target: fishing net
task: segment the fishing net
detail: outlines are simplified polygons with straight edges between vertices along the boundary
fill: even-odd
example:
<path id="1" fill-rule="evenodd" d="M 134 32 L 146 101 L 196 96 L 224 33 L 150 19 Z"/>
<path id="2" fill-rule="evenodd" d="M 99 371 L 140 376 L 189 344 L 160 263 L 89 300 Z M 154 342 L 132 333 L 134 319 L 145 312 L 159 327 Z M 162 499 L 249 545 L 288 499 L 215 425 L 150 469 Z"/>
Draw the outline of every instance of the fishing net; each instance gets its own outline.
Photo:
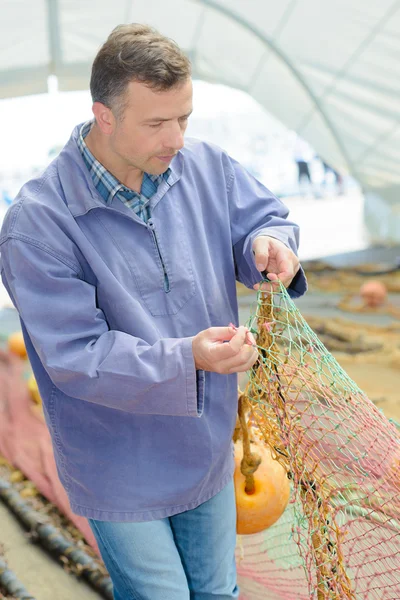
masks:
<path id="1" fill-rule="evenodd" d="M 252 437 L 261 439 L 270 449 L 274 457 L 284 468 L 291 483 L 291 495 L 289 503 L 281 518 L 271 527 L 259 534 L 238 537 L 237 558 L 242 600 L 361 599 L 398 600 L 400 595 L 400 435 L 395 425 L 386 418 L 347 375 L 303 318 L 283 286 L 279 284 L 272 292 L 258 292 L 255 311 L 246 324 L 256 337 L 259 357 L 250 373 L 248 383 L 240 399 L 246 403 L 246 421 Z"/>

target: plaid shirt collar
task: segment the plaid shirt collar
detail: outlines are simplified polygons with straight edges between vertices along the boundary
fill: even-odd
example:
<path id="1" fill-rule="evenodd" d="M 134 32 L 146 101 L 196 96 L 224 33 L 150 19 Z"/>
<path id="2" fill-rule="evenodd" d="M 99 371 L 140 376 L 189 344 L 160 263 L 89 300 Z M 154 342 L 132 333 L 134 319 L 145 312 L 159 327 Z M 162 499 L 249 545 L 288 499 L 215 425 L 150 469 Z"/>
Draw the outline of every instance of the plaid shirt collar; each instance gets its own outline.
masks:
<path id="1" fill-rule="evenodd" d="M 140 216 L 144 218 L 144 210 L 150 199 L 156 192 L 160 183 L 164 180 L 168 180 L 171 170 L 169 167 L 162 175 L 152 175 L 144 173 L 140 194 L 133 190 L 125 186 L 118 180 L 93 156 L 85 142 L 85 138 L 88 134 L 93 124 L 93 120 L 90 120 L 82 125 L 77 140 L 77 144 L 86 165 L 89 171 L 94 184 L 106 204 L 111 204 L 112 200 L 117 197 Z"/>

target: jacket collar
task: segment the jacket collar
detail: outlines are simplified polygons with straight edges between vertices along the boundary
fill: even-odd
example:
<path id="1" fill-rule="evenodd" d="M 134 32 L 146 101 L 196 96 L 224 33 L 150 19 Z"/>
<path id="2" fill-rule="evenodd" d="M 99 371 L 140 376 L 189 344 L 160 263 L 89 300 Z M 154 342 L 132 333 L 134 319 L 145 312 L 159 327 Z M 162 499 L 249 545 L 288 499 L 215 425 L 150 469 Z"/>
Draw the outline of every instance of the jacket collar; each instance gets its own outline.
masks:
<path id="1" fill-rule="evenodd" d="M 102 207 L 106 206 L 103 199 L 95 188 L 92 179 L 77 145 L 77 141 L 83 122 L 75 127 L 69 140 L 57 158 L 56 162 L 61 185 L 63 189 L 65 201 L 70 211 L 74 217 L 85 214 L 93 208 Z M 172 161 L 170 165 L 171 172 L 168 181 L 168 188 L 178 181 L 182 175 L 184 158 L 182 150 L 177 155 Z M 111 205 L 119 200 L 114 199 Z"/>

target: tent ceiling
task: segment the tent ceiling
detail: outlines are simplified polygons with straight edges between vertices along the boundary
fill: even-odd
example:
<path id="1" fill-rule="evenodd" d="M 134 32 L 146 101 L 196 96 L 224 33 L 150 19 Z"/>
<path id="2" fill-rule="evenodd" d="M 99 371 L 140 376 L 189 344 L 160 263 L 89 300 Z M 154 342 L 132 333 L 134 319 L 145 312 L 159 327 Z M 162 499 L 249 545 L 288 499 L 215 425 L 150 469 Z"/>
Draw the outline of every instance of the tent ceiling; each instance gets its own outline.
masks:
<path id="1" fill-rule="evenodd" d="M 400 0 L 300 0 L 124 0 L 0 0 L 2 18 L 0 26 L 0 98 L 47 91 L 47 75 L 57 74 L 60 90 L 87 89 L 91 63 L 96 52 L 113 27 L 119 23 L 136 21 L 149 23 L 177 41 L 191 57 L 195 77 L 240 88 L 253 96 L 270 112 L 309 141 L 329 163 L 352 172 L 365 186 L 383 189 L 400 185 L 399 159 L 400 111 Z"/>

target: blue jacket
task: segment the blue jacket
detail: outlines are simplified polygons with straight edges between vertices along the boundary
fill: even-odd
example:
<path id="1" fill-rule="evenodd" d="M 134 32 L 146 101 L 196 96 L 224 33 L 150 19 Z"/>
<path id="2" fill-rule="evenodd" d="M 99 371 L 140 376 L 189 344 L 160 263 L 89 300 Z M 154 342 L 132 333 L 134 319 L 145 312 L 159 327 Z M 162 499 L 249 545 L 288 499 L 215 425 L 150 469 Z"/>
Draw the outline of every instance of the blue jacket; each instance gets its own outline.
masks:
<path id="1" fill-rule="evenodd" d="M 146 224 L 116 198 L 107 206 L 96 190 L 76 144 L 78 126 L 61 153 L 40 177 L 26 183 L 5 217 L 0 238 L 3 281 L 20 315 L 28 353 L 43 401 L 46 421 L 51 434 L 59 476 L 67 492 L 74 513 L 99 520 L 136 521 L 158 519 L 196 507 L 220 491 L 233 475 L 232 435 L 237 412 L 237 376 L 195 371 L 191 338 L 202 329 L 239 322 L 235 279 L 250 287 L 261 279 L 253 260 L 252 243 L 257 235 L 268 234 L 282 241 L 297 252 L 298 228 L 286 219 L 288 212 L 285 206 L 222 150 L 206 143 L 190 139 L 171 163 L 172 173 L 168 181 L 163 181 L 151 201 L 151 220 Z M 289 291 L 295 297 L 305 292 L 305 277 L 301 271 Z"/>

